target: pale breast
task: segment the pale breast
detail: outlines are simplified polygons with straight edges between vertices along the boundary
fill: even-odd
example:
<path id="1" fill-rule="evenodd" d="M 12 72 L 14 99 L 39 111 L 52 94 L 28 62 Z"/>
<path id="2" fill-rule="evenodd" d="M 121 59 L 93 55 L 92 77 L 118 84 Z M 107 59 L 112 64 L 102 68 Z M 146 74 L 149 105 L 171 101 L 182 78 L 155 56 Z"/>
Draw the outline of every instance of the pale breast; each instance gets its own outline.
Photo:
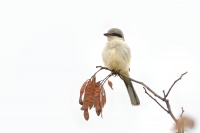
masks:
<path id="1" fill-rule="evenodd" d="M 117 42 L 113 42 L 111 43 L 107 43 L 107 44 L 104 49 L 102 54 L 104 63 L 106 67 L 108 67 L 110 69 L 116 70 L 127 71 L 129 69 L 130 57 L 130 53 L 127 49 L 126 45 L 124 45 L 118 42 L 116 43 Z"/>

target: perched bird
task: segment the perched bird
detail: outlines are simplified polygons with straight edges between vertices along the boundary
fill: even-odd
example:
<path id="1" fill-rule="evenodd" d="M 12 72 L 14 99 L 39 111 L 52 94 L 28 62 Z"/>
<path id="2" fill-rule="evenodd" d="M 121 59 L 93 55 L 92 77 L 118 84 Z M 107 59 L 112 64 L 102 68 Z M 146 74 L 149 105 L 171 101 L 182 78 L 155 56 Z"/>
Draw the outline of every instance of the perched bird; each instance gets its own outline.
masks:
<path id="1" fill-rule="evenodd" d="M 124 77 L 123 75 L 121 78 L 124 82 L 126 86 L 128 92 L 132 105 L 139 105 L 140 103 L 139 99 L 133 86 L 131 81 L 128 77 L 129 77 L 130 64 L 131 56 L 131 52 L 129 47 L 125 42 L 124 36 L 122 31 L 120 29 L 116 28 L 111 28 L 108 32 L 104 34 L 107 38 L 107 42 L 103 50 L 102 55 L 103 61 L 106 67 L 112 70 L 119 71 L 121 75 L 122 74 L 128 76 L 126 77 Z"/>

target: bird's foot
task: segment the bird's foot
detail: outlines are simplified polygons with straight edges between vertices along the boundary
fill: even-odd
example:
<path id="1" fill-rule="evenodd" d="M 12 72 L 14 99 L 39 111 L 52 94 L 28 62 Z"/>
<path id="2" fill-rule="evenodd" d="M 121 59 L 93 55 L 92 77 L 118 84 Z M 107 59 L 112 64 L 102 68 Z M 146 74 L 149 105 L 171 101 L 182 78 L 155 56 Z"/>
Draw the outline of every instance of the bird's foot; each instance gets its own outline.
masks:
<path id="1" fill-rule="evenodd" d="M 112 70 L 112 74 L 116 77 L 120 72 L 122 70 Z"/>

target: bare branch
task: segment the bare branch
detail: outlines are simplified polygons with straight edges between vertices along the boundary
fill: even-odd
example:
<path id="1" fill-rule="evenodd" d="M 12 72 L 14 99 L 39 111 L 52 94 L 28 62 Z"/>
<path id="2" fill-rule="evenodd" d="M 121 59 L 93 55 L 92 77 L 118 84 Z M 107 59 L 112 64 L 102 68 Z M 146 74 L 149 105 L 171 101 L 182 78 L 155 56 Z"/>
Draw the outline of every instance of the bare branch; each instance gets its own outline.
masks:
<path id="1" fill-rule="evenodd" d="M 145 91 L 146 94 L 150 97 L 162 108 L 168 113 L 169 113 L 167 109 L 166 109 L 153 97 L 147 92 L 145 87 L 143 87 Z"/>
<path id="2" fill-rule="evenodd" d="M 120 77 L 122 76 L 130 79 L 130 80 L 143 86 L 144 89 L 146 94 L 152 99 L 165 111 L 170 115 L 176 124 L 177 126 L 179 122 L 179 120 L 177 120 L 172 112 L 170 104 L 168 99 L 167 98 L 172 89 L 177 82 L 182 79 L 182 77 L 186 74 L 188 73 L 186 72 L 184 73 L 176 80 L 174 82 L 171 86 L 167 92 L 166 94 L 164 90 L 163 89 L 163 94 L 164 96 L 162 97 L 156 93 L 149 87 L 144 83 L 131 78 L 126 76 L 126 75 L 121 74 L 120 71 L 119 69 L 119 71 L 111 70 L 105 67 L 99 66 L 98 66 L 95 68 L 100 68 L 100 70 L 96 72 L 98 72 L 103 69 L 110 71 L 112 72 L 103 80 L 102 79 L 103 83 L 104 85 L 104 83 L 110 76 L 114 75 L 118 75 Z M 167 108 L 166 108 L 159 103 L 157 99 L 152 96 L 152 95 L 148 93 L 148 91 L 150 92 L 156 97 L 164 102 L 165 102 Z M 178 129 L 178 133 L 182 133 L 182 131 L 185 132 L 182 130 L 179 129 L 181 128 L 176 128 Z M 180 116 L 182 119 L 182 116 L 184 112 L 183 108 L 182 107 L 182 112 Z"/>
<path id="3" fill-rule="evenodd" d="M 164 98 L 163 98 L 157 94 L 151 89 L 149 88 L 151 87 L 149 87 L 145 84 L 144 83 L 131 78 L 126 76 L 127 75 L 120 74 L 118 71 L 118 74 L 116 70 L 115 73 L 116 74 L 120 75 L 118 76 L 123 76 L 130 79 L 130 80 L 143 86 L 149 91 L 154 94 L 154 96 L 158 97 L 160 100 L 164 101 Z M 111 70 L 105 67 L 100 66 L 96 66 L 96 68 L 100 68 L 99 67 L 102 69 L 108 70 L 112 72 L 114 70 Z"/>
<path id="4" fill-rule="evenodd" d="M 94 73 L 92 77 L 94 77 L 97 73 L 103 69 L 105 68 L 101 68 L 96 72 Z M 96 68 L 97 68 L 97 67 L 96 66 Z"/>
<path id="5" fill-rule="evenodd" d="M 186 72 L 184 73 L 176 80 L 174 82 L 169 89 L 166 95 L 165 94 L 165 98 L 168 96 L 171 90 L 176 83 L 177 82 L 182 79 L 182 77 L 186 74 L 188 73 Z"/>
<path id="6" fill-rule="evenodd" d="M 150 90 L 150 86 L 149 88 L 145 83 L 135 80 L 131 78 L 130 79 L 130 80 L 139 84 L 143 86 L 149 91 L 153 94 L 155 95 L 153 96 L 155 96 L 161 100 L 164 101 L 164 98 L 163 98 L 156 93 L 151 89 Z M 120 74 L 123 76 L 128 78 L 130 78 L 126 76 L 122 74 Z"/>
<path id="7" fill-rule="evenodd" d="M 96 68 L 105 69 L 111 71 L 111 70 L 106 67 L 98 66 L 96 66 Z"/>
<path id="8" fill-rule="evenodd" d="M 177 120 L 173 114 L 171 109 L 170 104 L 168 99 L 166 99 L 165 103 L 166 103 L 170 116 L 171 116 L 175 123 L 177 123 Z"/>

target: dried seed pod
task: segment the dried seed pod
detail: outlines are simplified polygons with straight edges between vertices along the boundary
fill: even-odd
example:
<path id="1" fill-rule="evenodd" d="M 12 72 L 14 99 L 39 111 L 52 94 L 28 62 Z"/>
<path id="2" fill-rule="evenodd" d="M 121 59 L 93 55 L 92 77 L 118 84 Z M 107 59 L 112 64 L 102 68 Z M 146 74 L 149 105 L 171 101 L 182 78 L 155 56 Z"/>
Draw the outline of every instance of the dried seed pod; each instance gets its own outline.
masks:
<path id="1" fill-rule="evenodd" d="M 83 103 L 82 96 L 85 90 L 88 83 L 88 80 L 86 80 L 83 84 L 80 90 L 79 104 L 83 105 Z"/>
<path id="2" fill-rule="evenodd" d="M 109 85 L 112 90 L 114 88 L 111 86 L 113 86 L 112 82 L 108 80 L 108 85 Z"/>
<path id="3" fill-rule="evenodd" d="M 85 120 L 88 120 L 89 118 L 89 114 L 88 110 L 84 110 L 84 116 Z"/>

